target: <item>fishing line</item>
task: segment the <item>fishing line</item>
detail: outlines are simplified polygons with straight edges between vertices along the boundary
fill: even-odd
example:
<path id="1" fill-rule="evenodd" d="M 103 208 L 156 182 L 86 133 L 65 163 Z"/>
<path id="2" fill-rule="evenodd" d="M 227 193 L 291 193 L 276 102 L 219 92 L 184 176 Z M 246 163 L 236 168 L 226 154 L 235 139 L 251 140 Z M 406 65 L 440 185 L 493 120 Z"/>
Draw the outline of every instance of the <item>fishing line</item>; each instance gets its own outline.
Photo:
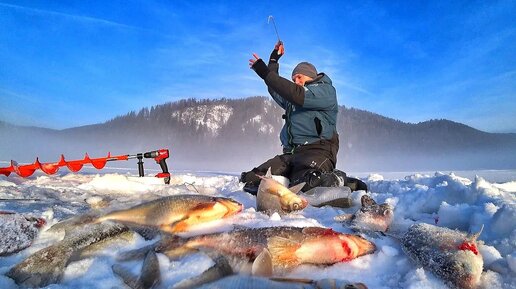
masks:
<path id="1" fill-rule="evenodd" d="M 274 28 L 279 42 L 280 40 L 281 42 L 278 32 L 274 19 L 272 15 L 268 16 L 268 23 L 269 25 L 271 21 L 272 21 Z"/>
<path id="2" fill-rule="evenodd" d="M 191 183 L 185 182 L 182 184 L 185 185 L 187 188 L 188 190 L 188 185 L 192 186 L 194 189 L 198 194 L 201 194 L 197 189 L 194 184 L 196 182 Z"/>

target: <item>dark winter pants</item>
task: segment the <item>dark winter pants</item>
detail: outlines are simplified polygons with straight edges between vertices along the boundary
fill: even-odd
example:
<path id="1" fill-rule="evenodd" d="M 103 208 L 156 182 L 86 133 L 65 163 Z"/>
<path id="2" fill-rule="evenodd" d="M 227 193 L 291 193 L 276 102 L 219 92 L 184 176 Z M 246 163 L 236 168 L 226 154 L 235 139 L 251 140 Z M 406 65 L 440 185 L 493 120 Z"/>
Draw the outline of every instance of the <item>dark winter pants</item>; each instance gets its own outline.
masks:
<path id="1" fill-rule="evenodd" d="M 314 172 L 330 172 L 334 170 L 336 166 L 339 145 L 338 134 L 335 133 L 331 140 L 327 140 L 323 139 L 313 143 L 296 147 L 292 153 L 288 152 L 274 157 L 248 172 L 242 173 L 241 182 L 248 183 L 258 186 L 260 181 L 258 175 L 264 175 L 270 166 L 272 175 L 279 175 L 289 178 L 291 186 L 303 182 L 308 182 L 303 188 L 303 192 L 313 188 L 310 185 L 310 175 Z"/>

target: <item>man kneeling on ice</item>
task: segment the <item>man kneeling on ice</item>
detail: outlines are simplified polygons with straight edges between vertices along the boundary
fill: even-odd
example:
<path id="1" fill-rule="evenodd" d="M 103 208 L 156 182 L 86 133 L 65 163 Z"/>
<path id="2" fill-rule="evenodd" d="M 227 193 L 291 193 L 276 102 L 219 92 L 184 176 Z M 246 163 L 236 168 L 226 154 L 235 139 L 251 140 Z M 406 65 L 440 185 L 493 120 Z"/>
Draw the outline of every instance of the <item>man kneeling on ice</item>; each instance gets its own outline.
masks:
<path id="1" fill-rule="evenodd" d="M 278 75 L 279 66 L 278 61 L 284 53 L 284 47 L 282 42 L 278 41 L 272 52 L 267 66 L 257 54 L 253 54 L 254 59 L 250 59 L 250 66 L 265 82 L 272 97 L 285 111 L 282 117 L 286 120 L 279 137 L 283 147 L 283 154 L 274 157 L 248 172 L 242 173 L 240 181 L 245 184 L 243 190 L 256 195 L 260 180 L 258 175 L 263 176 L 270 166 L 273 175 L 280 175 L 289 179 L 291 185 L 307 182 L 301 191 L 307 191 L 315 187 L 334 187 L 348 185 L 354 190 L 367 190 L 366 184 L 359 180 L 352 178 L 347 178 L 345 173 L 335 169 L 339 144 L 339 138 L 336 128 L 338 109 L 336 91 L 330 78 L 325 73 L 318 73 L 314 65 L 307 62 L 301 62 L 294 69 L 292 73 L 292 82 Z"/>

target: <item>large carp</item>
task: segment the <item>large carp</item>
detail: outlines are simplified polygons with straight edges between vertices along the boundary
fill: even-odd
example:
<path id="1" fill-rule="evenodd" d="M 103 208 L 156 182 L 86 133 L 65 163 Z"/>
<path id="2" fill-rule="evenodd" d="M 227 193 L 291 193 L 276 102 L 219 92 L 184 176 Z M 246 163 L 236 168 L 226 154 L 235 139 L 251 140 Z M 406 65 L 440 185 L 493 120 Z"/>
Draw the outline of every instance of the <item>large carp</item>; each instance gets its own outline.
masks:
<path id="1" fill-rule="evenodd" d="M 328 228 L 314 227 L 286 227 L 275 227 L 240 229 L 227 232 L 202 235 L 186 238 L 175 236 L 168 237 L 163 239 L 147 249 L 152 249 L 165 254 L 171 258 L 176 258 L 198 250 L 216 252 L 225 256 L 238 256 L 253 261 L 266 249 L 270 252 L 271 266 L 278 268 L 287 268 L 302 264 L 332 264 L 352 259 L 375 252 L 375 245 L 367 240 L 357 235 L 340 233 Z M 129 252 L 120 258 L 126 259 L 145 254 L 144 250 Z M 256 267 L 257 272 L 264 270 Z"/>
<path id="2" fill-rule="evenodd" d="M 175 195 L 165 197 L 145 203 L 136 206 L 128 209 L 115 211 L 107 214 L 97 219 L 97 223 L 108 220 L 116 221 L 130 225 L 149 226 L 170 233 L 183 232 L 189 230 L 191 226 L 198 224 L 231 216 L 241 211 L 244 207 L 235 200 L 229 198 L 200 195 Z"/>

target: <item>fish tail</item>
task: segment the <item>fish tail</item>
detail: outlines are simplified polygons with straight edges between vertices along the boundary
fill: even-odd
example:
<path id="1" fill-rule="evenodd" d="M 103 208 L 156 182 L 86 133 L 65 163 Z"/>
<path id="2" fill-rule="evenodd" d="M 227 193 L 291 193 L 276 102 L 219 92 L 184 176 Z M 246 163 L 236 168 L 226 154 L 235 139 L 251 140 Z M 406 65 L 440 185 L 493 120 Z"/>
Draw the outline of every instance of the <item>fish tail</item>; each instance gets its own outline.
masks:
<path id="1" fill-rule="evenodd" d="M 122 266 L 118 264 L 113 264 L 112 269 L 113 273 L 117 276 L 128 286 L 133 289 L 141 289 L 145 288 L 141 281 L 138 278 L 138 277 L 127 270 Z"/>
<path id="2" fill-rule="evenodd" d="M 295 266 L 300 264 L 300 260 L 296 257 L 296 251 L 301 245 L 297 242 L 283 237 L 277 236 L 268 238 L 268 249 L 271 255 L 273 265 L 278 265 L 284 267 L 290 267 Z"/>
<path id="3" fill-rule="evenodd" d="M 141 271 L 141 275 L 139 279 L 142 284 L 143 284 L 144 288 L 154 288 L 157 284 L 161 283 L 161 275 L 159 261 L 154 250 L 150 250 L 146 255 L 143 263 Z"/>

